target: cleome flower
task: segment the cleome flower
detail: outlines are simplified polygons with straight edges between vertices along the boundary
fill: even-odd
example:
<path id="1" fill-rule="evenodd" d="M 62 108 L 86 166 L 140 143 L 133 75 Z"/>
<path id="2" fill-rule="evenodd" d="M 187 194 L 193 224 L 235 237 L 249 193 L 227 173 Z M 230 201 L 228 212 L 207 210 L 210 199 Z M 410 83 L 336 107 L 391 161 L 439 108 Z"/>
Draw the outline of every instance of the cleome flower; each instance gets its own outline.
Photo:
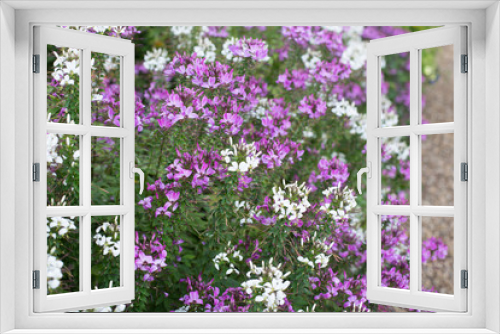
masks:
<path id="1" fill-rule="evenodd" d="M 231 242 L 228 242 L 226 251 L 218 254 L 213 258 L 215 268 L 219 271 L 220 269 L 220 265 L 225 262 L 229 264 L 229 268 L 226 272 L 226 275 L 229 275 L 233 273 L 239 274 L 241 272 L 234 266 L 234 261 L 242 262 L 243 258 L 240 251 L 236 250 L 236 246 L 231 246 Z"/>
<path id="2" fill-rule="evenodd" d="M 351 189 L 345 186 L 342 190 L 338 187 L 331 187 L 327 189 L 322 192 L 325 196 L 325 201 L 321 206 L 319 210 L 327 213 L 328 216 L 335 220 L 340 220 L 349 218 L 348 214 L 357 205 L 355 197 Z"/>
<path id="3" fill-rule="evenodd" d="M 63 276 L 62 272 L 63 262 L 59 260 L 54 256 L 47 254 L 47 282 L 48 286 L 50 289 L 54 289 L 58 288 L 60 284 L 60 280 Z"/>
<path id="4" fill-rule="evenodd" d="M 250 270 L 247 274 L 247 278 L 253 275 L 260 276 L 256 279 L 251 279 L 242 283 L 241 285 L 247 294 L 251 294 L 254 298 L 255 302 L 262 303 L 265 307 L 264 312 L 277 312 L 279 307 L 284 305 L 286 301 L 286 295 L 285 290 L 289 287 L 291 282 L 283 280 L 290 275 L 289 271 L 285 274 L 280 270 L 281 264 L 277 266 L 273 266 L 273 259 L 271 258 L 268 263 L 262 262 L 262 267 L 258 267 L 251 262 L 249 262 Z"/>
<path id="5" fill-rule="evenodd" d="M 285 218 L 293 221 L 294 220 L 302 218 L 304 214 L 311 205 L 308 200 L 309 188 L 305 186 L 305 183 L 299 186 L 297 182 L 288 184 L 287 185 L 283 179 L 284 190 L 280 187 L 273 187 L 273 206 L 274 212 L 279 214 L 278 219 L 282 219 Z"/>
<path id="6" fill-rule="evenodd" d="M 259 39 L 245 38 L 240 39 L 233 38 L 229 39 L 224 43 L 223 48 L 221 54 L 227 58 L 228 60 L 232 60 L 234 62 L 239 62 L 243 60 L 243 58 L 250 58 L 253 60 L 260 62 L 267 61 L 269 60 L 268 53 L 268 46 L 266 42 Z"/>
<path id="7" fill-rule="evenodd" d="M 219 152 L 225 163 L 229 165 L 228 171 L 238 173 L 244 174 L 248 172 L 253 170 L 259 166 L 260 162 L 260 156 L 262 152 L 257 152 L 257 149 L 254 143 L 245 144 L 242 140 L 237 144 L 233 144 L 231 137 L 230 139 L 231 149 L 225 149 Z"/>
<path id="8" fill-rule="evenodd" d="M 145 56 L 143 65 L 147 69 L 151 71 L 155 71 L 160 72 L 165 68 L 165 66 L 170 60 L 166 49 L 158 48 L 153 48 L 153 51 L 147 51 Z"/>
<path id="9" fill-rule="evenodd" d="M 120 227 L 119 223 L 116 217 L 114 225 L 107 222 L 103 222 L 96 230 L 96 234 L 92 237 L 95 239 L 95 243 L 103 249 L 103 255 L 107 255 L 110 253 L 115 257 L 120 256 L 120 241 L 119 237 L 120 231 Z"/>

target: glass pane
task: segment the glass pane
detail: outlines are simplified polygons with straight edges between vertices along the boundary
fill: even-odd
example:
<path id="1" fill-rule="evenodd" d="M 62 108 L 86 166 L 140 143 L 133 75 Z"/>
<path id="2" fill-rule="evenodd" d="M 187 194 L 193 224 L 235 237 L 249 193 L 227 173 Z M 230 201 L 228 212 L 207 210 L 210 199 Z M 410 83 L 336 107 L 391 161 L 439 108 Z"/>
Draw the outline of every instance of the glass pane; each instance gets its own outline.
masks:
<path id="1" fill-rule="evenodd" d="M 444 122 L 453 122 L 454 118 L 454 79 L 453 74 L 454 62 L 453 45 L 445 46 L 421 50 L 422 74 L 422 124 Z"/>
<path id="2" fill-rule="evenodd" d="M 47 206 L 76 206 L 80 205 L 79 196 L 79 179 L 80 149 L 79 151 L 80 136 L 76 135 L 68 135 L 47 133 L 46 138 L 47 177 Z"/>
<path id="3" fill-rule="evenodd" d="M 447 217 L 421 217 L 422 235 L 422 290 L 432 292 L 450 294 L 454 294 L 454 274 L 453 258 L 454 236 L 454 222 L 453 218 Z"/>
<path id="4" fill-rule="evenodd" d="M 92 289 L 100 289 L 120 286 L 120 226 L 121 216 L 93 216 L 91 219 L 92 247 L 92 258 L 91 263 L 92 267 L 91 272 L 92 273 L 91 284 Z"/>
<path id="5" fill-rule="evenodd" d="M 80 94 L 80 50 L 71 48 L 51 45 L 47 45 L 47 118 L 48 122 L 65 123 L 73 123 L 78 124 L 80 119 L 80 102 L 79 98 Z"/>
<path id="6" fill-rule="evenodd" d="M 381 56 L 381 100 L 380 104 L 381 110 L 381 118 L 380 123 L 382 127 L 409 125 L 410 121 L 410 73 L 409 69 L 410 59 L 410 52 Z"/>
<path id="7" fill-rule="evenodd" d="M 47 261 L 47 294 L 59 294 L 80 291 L 79 282 L 80 246 L 79 233 L 80 221 L 79 217 L 49 217 L 47 220 L 47 244 L 48 248 Z"/>
<path id="8" fill-rule="evenodd" d="M 410 174 L 410 170 L 409 137 L 393 137 L 389 138 L 380 138 L 381 150 L 381 204 L 390 205 L 405 205 L 409 204 Z"/>
<path id="9" fill-rule="evenodd" d="M 381 286 L 403 289 L 410 289 L 410 221 L 408 216 L 381 216 Z"/>
<path id="10" fill-rule="evenodd" d="M 96 52 L 92 52 L 92 57 L 91 61 L 92 67 L 91 73 L 92 89 L 91 109 L 92 117 L 91 125 L 100 125 L 116 127 L 120 127 L 120 57 Z"/>
<path id="11" fill-rule="evenodd" d="M 107 137 L 92 137 L 92 149 L 91 184 L 92 192 L 91 205 L 120 205 L 120 139 Z"/>
<path id="12" fill-rule="evenodd" d="M 454 206 L 454 134 L 439 134 L 437 135 L 431 135 L 421 136 L 422 153 L 422 205 Z"/>

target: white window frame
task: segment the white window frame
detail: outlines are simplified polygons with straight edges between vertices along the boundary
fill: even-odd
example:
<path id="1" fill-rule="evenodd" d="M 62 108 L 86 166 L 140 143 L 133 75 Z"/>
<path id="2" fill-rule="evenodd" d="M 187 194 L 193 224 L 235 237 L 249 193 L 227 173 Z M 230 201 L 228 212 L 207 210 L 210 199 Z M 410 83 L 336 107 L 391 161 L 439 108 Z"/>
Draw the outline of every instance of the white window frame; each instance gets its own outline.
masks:
<path id="1" fill-rule="evenodd" d="M 462 73 L 461 56 L 467 54 L 466 27 L 457 25 L 432 29 L 424 31 L 373 40 L 367 46 L 367 163 L 370 169 L 367 187 L 367 297 L 371 302 L 388 305 L 417 308 L 423 310 L 441 310 L 463 312 L 467 310 L 467 291 L 461 287 L 461 270 L 467 270 L 467 250 L 464 246 L 467 242 L 467 190 L 469 182 L 461 181 L 461 163 L 467 163 L 467 134 L 466 127 L 467 105 L 467 73 Z M 421 50 L 444 46 L 453 45 L 453 121 L 445 123 L 422 124 L 422 116 Z M 453 271 L 453 294 L 434 293 L 421 291 L 422 283 L 422 226 L 421 219 L 426 216 L 431 217 L 453 217 L 453 238 L 454 242 Z M 454 157 L 453 161 L 454 191 L 454 204 L 450 206 L 422 206 L 422 177 L 426 175 L 422 170 L 422 156 L 421 135 L 450 134 L 454 134 Z M 399 289 L 381 286 L 381 219 L 382 215 L 401 215 L 408 216 L 410 224 L 410 289 Z M 381 57 L 409 52 L 410 64 L 410 92 L 409 125 L 385 127 L 381 123 Z M 408 136 L 410 143 L 410 192 L 408 205 L 381 205 L 381 192 L 382 188 L 381 175 L 381 140 L 384 138 Z"/>
<path id="2" fill-rule="evenodd" d="M 92 333 L 138 333 L 156 329 L 160 332 L 221 332 L 223 328 L 253 329 L 264 332 L 275 332 L 279 329 L 284 332 L 415 333 L 411 328 L 419 328 L 421 333 L 500 333 L 500 280 L 500 231 L 498 222 L 500 218 L 500 152 L 499 117 L 500 99 L 498 92 L 500 88 L 500 12 L 497 1 L 403 1 L 395 3 L 388 1 L 342 1 L 320 2 L 313 1 L 225 2 L 135 2 L 91 1 L 63 2 L 10 0 L 0 4 L 0 70 L 0 108 L 0 210 L 1 245 L 0 252 L 0 328 L 1 332 L 27 333 L 76 333 L 75 328 L 93 329 Z M 194 314 L 33 314 L 31 282 L 32 260 L 28 261 L 32 250 L 31 225 L 33 212 L 27 208 L 32 207 L 31 194 L 32 119 L 31 82 L 32 27 L 37 24 L 51 24 L 90 25 L 114 24 L 127 25 L 307 25 L 427 25 L 456 24 L 467 25 L 469 29 L 469 105 L 468 125 L 470 162 L 469 173 L 470 178 L 468 212 L 470 243 L 467 243 L 469 276 L 468 309 L 465 313 L 407 314 Z"/>
<path id="3" fill-rule="evenodd" d="M 132 170 L 135 158 L 135 93 L 134 80 L 135 70 L 134 47 L 130 40 L 116 38 L 55 27 L 38 26 L 34 28 L 34 53 L 40 56 L 39 73 L 33 74 L 34 99 L 34 162 L 39 164 L 39 181 L 33 184 L 34 218 L 34 269 L 39 271 L 39 289 L 34 289 L 34 312 L 67 311 L 112 303 L 117 304 L 129 303 L 135 295 L 134 251 L 135 229 L 134 222 L 135 212 L 134 175 Z M 47 45 L 53 45 L 80 49 L 79 65 L 80 89 L 80 122 L 76 124 L 55 123 L 47 122 Z M 46 221 L 48 217 L 70 217 L 79 216 L 79 267 L 80 279 L 78 292 L 48 295 L 47 282 L 47 232 Z M 46 133 L 78 135 L 80 139 L 79 151 L 80 155 L 80 179 L 79 206 L 47 206 L 47 188 Z M 120 127 L 96 126 L 91 125 L 91 64 L 92 52 L 97 52 L 118 57 L 120 76 Z M 92 217 L 117 215 L 120 219 L 120 281 L 115 283 L 113 288 L 95 290 L 91 283 L 92 253 Z M 91 202 L 91 138 L 96 136 L 113 138 L 120 143 L 120 161 L 119 180 L 120 186 L 119 205 L 101 205 Z"/>

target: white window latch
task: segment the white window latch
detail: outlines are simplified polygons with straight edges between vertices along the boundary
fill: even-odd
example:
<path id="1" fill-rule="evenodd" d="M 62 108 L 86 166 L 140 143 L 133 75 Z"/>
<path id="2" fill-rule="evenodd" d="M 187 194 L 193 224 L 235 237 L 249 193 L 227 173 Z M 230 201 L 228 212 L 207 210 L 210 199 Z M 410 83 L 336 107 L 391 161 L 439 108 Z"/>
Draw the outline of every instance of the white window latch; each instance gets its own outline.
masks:
<path id="1" fill-rule="evenodd" d="M 371 162 L 368 162 L 368 166 L 359 170 L 357 174 L 357 185 L 358 193 L 361 194 L 362 194 L 361 185 L 361 178 L 362 174 L 367 173 L 367 176 L 370 180 L 371 176 Z"/>
<path id="2" fill-rule="evenodd" d="M 135 173 L 139 174 L 140 178 L 140 190 L 139 194 L 141 194 L 143 193 L 144 185 L 144 172 L 139 168 L 134 167 L 134 163 L 132 160 L 129 164 L 129 170 L 130 174 L 129 175 L 131 179 L 135 179 L 134 178 Z"/>

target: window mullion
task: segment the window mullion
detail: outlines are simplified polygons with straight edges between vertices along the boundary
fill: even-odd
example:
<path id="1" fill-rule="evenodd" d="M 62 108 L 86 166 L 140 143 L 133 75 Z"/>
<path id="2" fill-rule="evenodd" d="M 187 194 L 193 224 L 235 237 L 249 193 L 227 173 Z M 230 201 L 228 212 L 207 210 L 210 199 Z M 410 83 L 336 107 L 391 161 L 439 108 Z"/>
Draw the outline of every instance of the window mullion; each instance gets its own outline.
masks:
<path id="1" fill-rule="evenodd" d="M 82 123 L 86 129 L 86 133 L 82 137 L 82 167 L 81 180 L 83 184 L 82 188 L 83 206 L 88 210 L 82 218 L 81 249 L 80 258 L 81 256 L 80 267 L 83 287 L 82 291 L 86 293 L 90 293 L 91 287 L 91 245 L 92 245 L 90 209 L 91 203 L 91 135 L 90 131 L 91 119 L 91 52 L 89 48 L 83 49 L 83 59 L 81 68 L 82 74 L 82 93 L 81 97 L 82 109 L 81 115 Z"/>
<path id="2" fill-rule="evenodd" d="M 419 107 L 420 103 L 419 84 L 420 79 L 419 70 L 419 61 L 418 50 L 414 48 L 410 50 L 410 124 L 412 131 L 410 134 L 410 292 L 413 294 L 418 292 L 420 279 L 421 278 L 419 260 L 420 253 L 419 240 L 420 233 L 419 224 L 419 218 L 413 211 L 415 207 L 419 204 L 420 170 L 420 150 L 418 140 L 418 135 L 413 132 L 413 128 L 418 125 Z"/>

